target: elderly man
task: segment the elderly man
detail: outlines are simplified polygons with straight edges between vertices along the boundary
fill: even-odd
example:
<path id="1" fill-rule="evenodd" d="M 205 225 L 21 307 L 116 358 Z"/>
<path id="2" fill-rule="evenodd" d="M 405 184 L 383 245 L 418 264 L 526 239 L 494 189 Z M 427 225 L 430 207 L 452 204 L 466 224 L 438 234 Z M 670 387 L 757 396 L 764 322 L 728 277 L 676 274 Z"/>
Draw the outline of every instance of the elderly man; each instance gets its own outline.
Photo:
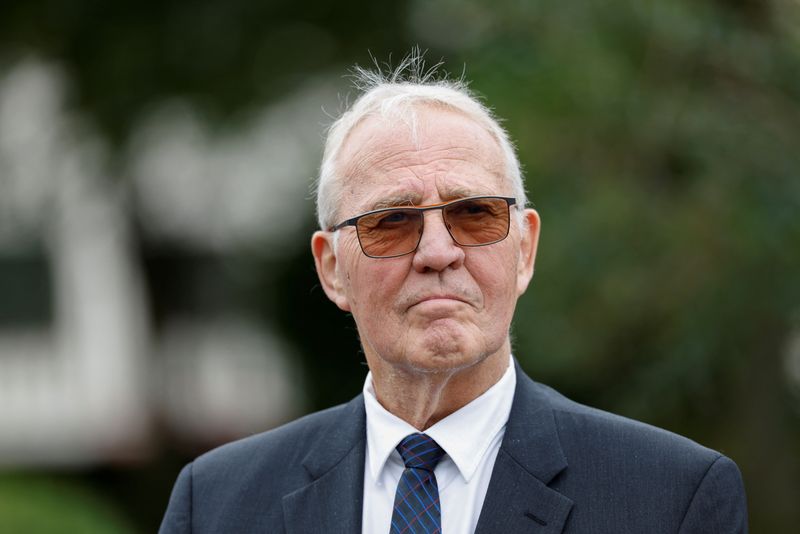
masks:
<path id="1" fill-rule="evenodd" d="M 321 229 L 312 236 L 311 246 L 321 284 L 330 300 L 354 317 L 369 369 L 362 394 L 345 404 L 212 451 L 185 467 L 178 479 L 160 532 L 165 533 L 554 533 L 738 533 L 747 531 L 746 503 L 740 474 L 732 460 L 677 435 L 574 403 L 528 378 L 512 359 L 509 332 L 516 302 L 532 278 L 540 226 L 539 214 L 528 208 L 514 148 L 492 114 L 459 83 L 427 80 L 419 74 L 419 60 L 412 58 L 388 79 L 362 71 L 363 94 L 329 130 L 316 199 Z"/>

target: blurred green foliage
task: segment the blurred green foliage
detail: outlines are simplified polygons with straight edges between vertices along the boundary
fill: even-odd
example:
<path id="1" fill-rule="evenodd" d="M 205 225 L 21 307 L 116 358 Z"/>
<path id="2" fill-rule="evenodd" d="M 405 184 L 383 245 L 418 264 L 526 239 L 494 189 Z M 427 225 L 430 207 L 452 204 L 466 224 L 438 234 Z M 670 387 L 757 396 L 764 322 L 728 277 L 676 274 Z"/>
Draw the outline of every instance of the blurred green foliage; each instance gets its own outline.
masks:
<path id="1" fill-rule="evenodd" d="M 517 143 L 531 199 L 544 219 L 536 275 L 527 295 L 520 301 L 514 328 L 515 354 L 534 377 L 559 388 L 576 399 L 678 431 L 732 456 L 743 470 L 749 494 L 753 532 L 789 532 L 800 520 L 800 409 L 783 368 L 789 341 L 800 328 L 800 5 L 790 0 L 539 1 L 343 2 L 234 1 L 228 2 L 63 2 L 58 1 L 6 2 L 0 13 L 0 63 L 32 52 L 61 62 L 75 81 L 74 107 L 93 118 L 111 140 L 123 144 L 136 117 L 164 98 L 187 98 L 218 123 L 249 106 L 285 96 L 314 75 L 342 75 L 353 62 L 367 63 L 369 49 L 379 59 L 402 55 L 415 42 L 428 49 L 431 61 L 445 56 L 447 69 L 459 74 L 464 64 L 473 88 L 497 111 Z M 299 349 L 309 378 L 311 406 L 319 408 L 348 399 L 359 390 L 365 373 L 352 321 L 326 300 L 316 281 L 309 250 L 304 246 L 284 264 L 244 253 L 237 260 L 259 274 L 235 289 L 246 305 L 280 327 Z"/>
<path id="2" fill-rule="evenodd" d="M 135 532 L 125 521 L 112 503 L 101 497 L 94 491 L 79 483 L 59 481 L 39 476 L 0 476 L 0 532 L 11 534 L 126 534 Z"/>
<path id="3" fill-rule="evenodd" d="M 675 1 L 636 5 L 626 2 L 539 3 L 526 14 L 517 11 L 491 45 L 470 55 L 470 76 L 507 122 L 518 143 L 533 201 L 542 214 L 543 228 L 536 276 L 528 296 L 520 301 L 515 328 L 517 354 L 533 375 L 588 403 L 670 428 L 732 455 L 741 465 L 749 488 L 754 532 L 785 532 L 798 513 L 789 503 L 800 498 L 800 435 L 797 405 L 790 395 L 783 367 L 789 340 L 797 332 L 800 291 L 800 59 L 796 29 L 781 26 L 776 2 L 744 5 Z"/>

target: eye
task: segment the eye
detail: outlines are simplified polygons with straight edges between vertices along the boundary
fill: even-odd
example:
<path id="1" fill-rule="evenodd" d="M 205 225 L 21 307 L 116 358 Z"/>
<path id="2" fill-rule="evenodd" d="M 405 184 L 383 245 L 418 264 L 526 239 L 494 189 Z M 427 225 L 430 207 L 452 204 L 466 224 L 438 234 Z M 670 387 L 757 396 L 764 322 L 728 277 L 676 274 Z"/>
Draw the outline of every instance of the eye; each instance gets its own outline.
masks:
<path id="1" fill-rule="evenodd" d="M 416 221 L 419 215 L 412 211 L 406 210 L 399 209 L 395 210 L 389 210 L 377 213 L 362 219 L 362 225 L 375 230 L 397 230 L 403 228 Z"/>
<path id="2" fill-rule="evenodd" d="M 393 224 L 402 223 L 408 221 L 409 217 L 408 213 L 404 211 L 390 211 L 392 212 L 387 212 L 382 215 L 379 221 L 380 224 Z"/>
<path id="3" fill-rule="evenodd" d="M 478 216 L 486 214 L 492 214 L 493 212 L 491 203 L 483 201 L 465 201 L 451 207 L 450 211 L 453 216 Z"/>
<path id="4" fill-rule="evenodd" d="M 478 202 L 469 202 L 464 204 L 464 210 L 470 214 L 478 214 L 485 213 L 489 211 L 486 205 Z"/>

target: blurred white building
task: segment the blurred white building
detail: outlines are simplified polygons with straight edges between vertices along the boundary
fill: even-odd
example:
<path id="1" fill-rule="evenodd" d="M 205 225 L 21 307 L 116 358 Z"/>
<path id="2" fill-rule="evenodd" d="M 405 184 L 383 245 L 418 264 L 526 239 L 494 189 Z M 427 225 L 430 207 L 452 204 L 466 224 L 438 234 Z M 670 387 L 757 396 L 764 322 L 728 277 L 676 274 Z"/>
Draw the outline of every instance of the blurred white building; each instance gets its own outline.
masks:
<path id="1" fill-rule="evenodd" d="M 178 101 L 159 105 L 137 125 L 121 163 L 111 164 L 112 155 L 101 138 L 79 117 L 66 111 L 67 78 L 53 65 L 30 58 L 0 73 L 0 264 L 24 257 L 45 266 L 39 285 L 50 288 L 48 311 L 38 320 L 0 322 L 0 465 L 67 465 L 138 459 L 148 456 L 158 444 L 153 428 L 164 425 L 181 440 L 208 443 L 259 431 L 292 417 L 302 409 L 301 380 L 287 343 L 237 309 L 168 314 L 154 330 L 140 254 L 132 227 L 134 205 L 146 239 L 179 242 L 192 251 L 223 256 L 238 247 L 270 243 L 270 254 L 279 256 L 294 246 L 307 246 L 307 237 L 298 234 L 311 209 L 307 185 L 315 172 L 324 115 L 319 102 L 333 101 L 334 90 L 315 84 L 278 105 L 255 111 L 228 133 L 212 134 L 192 108 Z M 14 302 L 5 302 L 6 316 L 14 313 Z M 7 272 L 3 284 L 16 284 Z"/>

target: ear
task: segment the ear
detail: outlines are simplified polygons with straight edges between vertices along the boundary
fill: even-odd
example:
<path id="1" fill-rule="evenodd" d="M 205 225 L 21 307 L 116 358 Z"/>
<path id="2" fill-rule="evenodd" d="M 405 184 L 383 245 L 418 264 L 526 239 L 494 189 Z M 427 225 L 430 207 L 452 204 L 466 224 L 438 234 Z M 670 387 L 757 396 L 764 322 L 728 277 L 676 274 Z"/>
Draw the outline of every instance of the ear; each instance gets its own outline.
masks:
<path id="1" fill-rule="evenodd" d="M 524 221 L 521 229 L 520 252 L 517 268 L 517 292 L 518 296 L 524 294 L 533 275 L 539 236 L 540 228 L 540 219 L 538 213 L 532 209 L 526 209 L 523 213 Z"/>
<path id="2" fill-rule="evenodd" d="M 341 309 L 345 311 L 350 311 L 350 307 L 345 294 L 339 275 L 337 268 L 337 259 L 334 244 L 334 234 L 330 232 L 316 231 L 313 235 L 311 241 L 311 247 L 315 262 L 316 270 L 322 287 L 329 299 L 333 302 Z"/>

